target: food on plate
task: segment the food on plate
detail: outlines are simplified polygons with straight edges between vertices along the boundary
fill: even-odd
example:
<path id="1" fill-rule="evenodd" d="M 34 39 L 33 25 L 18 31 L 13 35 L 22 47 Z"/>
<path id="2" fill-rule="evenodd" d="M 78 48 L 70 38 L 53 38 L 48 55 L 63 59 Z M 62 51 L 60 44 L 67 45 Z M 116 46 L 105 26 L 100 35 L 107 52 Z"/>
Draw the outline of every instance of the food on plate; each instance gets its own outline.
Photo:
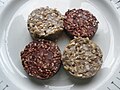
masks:
<path id="1" fill-rule="evenodd" d="M 79 36 L 84 37 L 88 37 L 90 39 L 93 37 L 96 32 L 98 28 L 98 23 L 99 23 L 96 17 L 88 11 L 87 10 L 79 9 L 71 9 L 73 10 L 68 10 L 65 14 L 64 24 L 63 24 L 67 34 L 72 38 L 77 37 L 81 37 Z"/>
<path id="2" fill-rule="evenodd" d="M 26 45 L 25 49 L 21 52 L 21 56 L 22 64 L 24 68 L 24 69 L 28 74 L 30 76 L 40 79 L 47 79 L 55 75 L 59 69 L 61 65 L 61 53 L 59 47 L 53 42 L 48 40 L 40 39 L 38 40 L 30 42 L 28 45 Z"/>
<path id="3" fill-rule="evenodd" d="M 65 49 L 63 54 L 62 61 L 63 65 L 65 69 L 66 70 L 72 75 L 76 77 L 84 78 L 88 78 L 92 77 L 97 74 L 97 73 L 100 69 L 103 62 L 102 59 L 103 55 L 101 50 L 99 46 L 94 43 L 93 41 L 89 40 L 89 38 L 85 38 L 80 37 L 76 38 L 70 41 L 70 42 Z"/>
<path id="4" fill-rule="evenodd" d="M 64 17 L 58 10 L 51 8 L 50 9 L 47 5 L 47 7 L 43 7 L 33 10 L 30 14 L 28 18 L 28 22 L 27 23 L 28 29 L 33 39 L 40 39 L 42 38 L 47 39 L 54 40 L 58 38 L 62 32 L 64 28 L 63 25 L 63 21 Z"/>

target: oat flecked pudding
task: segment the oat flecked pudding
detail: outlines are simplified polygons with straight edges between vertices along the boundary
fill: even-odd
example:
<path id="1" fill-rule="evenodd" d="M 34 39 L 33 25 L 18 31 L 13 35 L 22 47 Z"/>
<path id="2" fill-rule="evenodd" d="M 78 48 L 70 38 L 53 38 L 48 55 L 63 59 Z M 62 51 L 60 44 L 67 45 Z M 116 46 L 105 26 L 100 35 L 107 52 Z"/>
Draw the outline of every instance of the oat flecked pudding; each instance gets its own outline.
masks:
<path id="1" fill-rule="evenodd" d="M 100 69 L 102 65 L 103 61 L 102 59 L 103 55 L 101 50 L 100 47 L 91 40 L 92 38 L 95 34 L 98 28 L 98 24 L 99 22 L 95 16 L 93 14 L 86 10 L 80 9 L 73 9 L 69 10 L 63 15 L 56 9 L 51 8 L 47 7 L 41 7 L 32 11 L 28 17 L 28 19 L 27 23 L 28 29 L 33 39 L 34 40 L 27 45 L 26 45 L 24 49 L 21 53 L 21 58 L 24 69 L 27 73 L 29 76 L 37 78 L 42 80 L 50 78 L 55 75 L 60 68 L 60 67 L 62 63 L 64 67 L 66 71 L 67 71 L 72 75 L 76 77 L 82 78 L 89 78 L 95 76 Z M 64 30 L 73 40 L 70 41 L 70 42 L 66 47 L 63 52 L 63 54 L 61 57 L 61 53 L 59 48 L 56 43 L 52 42 L 57 39 Z M 52 41 L 49 40 L 54 40 Z"/>
<path id="2" fill-rule="evenodd" d="M 103 62 L 102 59 L 103 56 L 101 50 L 98 45 L 97 45 L 92 41 L 87 38 L 83 38 L 79 37 L 80 38 L 76 38 L 70 41 L 70 42 L 67 46 L 64 51 L 62 60 L 64 68 L 72 75 L 76 77 L 84 78 L 88 78 L 92 77 L 97 74 L 97 73 L 100 69 Z"/>
<path id="3" fill-rule="evenodd" d="M 28 25 L 27 24 L 28 28 L 28 29 L 33 39 L 39 39 L 41 38 L 54 40 L 57 39 L 62 32 L 63 30 L 63 22 L 64 16 L 57 10 L 52 8 L 46 7 L 43 7 L 36 9 L 31 12 L 28 18 L 28 23 L 27 21 Z"/>
<path id="4" fill-rule="evenodd" d="M 55 75 L 59 69 L 61 65 L 61 53 L 59 48 L 54 42 L 42 39 L 38 40 L 40 41 L 35 41 L 31 42 L 25 47 L 24 51 L 21 52 L 21 56 L 22 64 L 24 68 L 24 69 L 28 74 L 30 76 L 40 79 L 47 79 Z"/>
<path id="5" fill-rule="evenodd" d="M 99 23 L 95 16 L 88 11 L 87 10 L 79 9 L 71 9 L 73 10 L 69 10 L 65 13 L 64 26 L 64 27 L 68 35 L 72 38 L 81 36 L 82 37 L 87 37 L 91 39 L 94 35 L 96 32 L 98 28 L 98 23 Z"/>

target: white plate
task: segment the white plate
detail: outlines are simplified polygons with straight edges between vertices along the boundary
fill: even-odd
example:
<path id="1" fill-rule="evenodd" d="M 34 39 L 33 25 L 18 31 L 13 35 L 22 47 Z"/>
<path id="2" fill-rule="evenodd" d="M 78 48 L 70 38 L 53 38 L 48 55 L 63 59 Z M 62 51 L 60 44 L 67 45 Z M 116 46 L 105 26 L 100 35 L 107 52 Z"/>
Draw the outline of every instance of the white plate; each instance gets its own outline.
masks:
<path id="1" fill-rule="evenodd" d="M 8 0 L 5 4 L 1 10 L 0 17 L 0 90 L 103 90 L 120 90 L 120 39 L 120 19 L 117 12 L 114 7 L 113 8 L 110 2 L 111 1 L 103 0 Z M 103 58 L 104 62 L 101 69 L 95 77 L 91 79 L 83 80 L 74 78 L 67 74 L 65 72 L 62 67 L 61 69 L 54 77 L 48 80 L 43 80 L 31 79 L 28 77 L 21 64 L 20 55 L 20 51 L 23 50 L 24 46 L 30 42 L 32 40 L 28 31 L 27 28 L 26 21 L 27 23 L 27 18 L 29 14 L 32 10 L 43 6 L 47 6 L 51 7 L 56 8 L 63 13 L 69 9 L 76 8 L 80 8 L 88 10 L 95 15 L 100 23 L 99 22 L 99 27 L 97 32 L 93 39 L 101 48 L 103 52 L 104 57 Z M 60 47 L 61 51 L 62 51 L 64 47 L 65 47 L 69 40 L 63 35 L 59 40 L 58 43 Z"/>

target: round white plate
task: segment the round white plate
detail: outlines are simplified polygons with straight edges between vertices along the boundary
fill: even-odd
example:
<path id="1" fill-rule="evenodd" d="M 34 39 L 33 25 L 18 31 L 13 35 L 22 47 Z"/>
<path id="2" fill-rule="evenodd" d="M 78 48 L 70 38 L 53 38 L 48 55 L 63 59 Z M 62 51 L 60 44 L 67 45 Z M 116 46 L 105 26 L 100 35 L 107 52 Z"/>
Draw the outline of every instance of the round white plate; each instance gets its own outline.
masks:
<path id="1" fill-rule="evenodd" d="M 4 5 L 2 9 L 0 11 L 0 60 L 0 90 L 103 90 L 120 90 L 120 39 L 120 19 L 118 14 L 117 11 L 108 0 L 7 0 L 6 3 L 2 2 Z M 35 9 L 44 6 L 48 6 L 53 8 L 57 8 L 60 12 L 64 14 L 68 9 L 77 8 L 81 8 L 87 10 L 88 10 L 95 15 L 100 23 L 99 22 L 99 27 L 97 32 L 93 39 L 101 48 L 104 56 L 103 59 L 104 62 L 101 69 L 95 77 L 91 79 L 82 80 L 77 78 L 74 78 L 68 74 L 61 67 L 61 69 L 55 76 L 48 80 L 42 80 L 32 79 L 28 77 L 21 64 L 20 53 L 20 51 L 24 49 L 25 45 L 32 41 L 32 40 L 29 33 L 27 29 L 27 18 L 31 11 Z M 59 39 L 57 42 L 62 52 L 69 40 L 64 34 L 63 34 Z"/>

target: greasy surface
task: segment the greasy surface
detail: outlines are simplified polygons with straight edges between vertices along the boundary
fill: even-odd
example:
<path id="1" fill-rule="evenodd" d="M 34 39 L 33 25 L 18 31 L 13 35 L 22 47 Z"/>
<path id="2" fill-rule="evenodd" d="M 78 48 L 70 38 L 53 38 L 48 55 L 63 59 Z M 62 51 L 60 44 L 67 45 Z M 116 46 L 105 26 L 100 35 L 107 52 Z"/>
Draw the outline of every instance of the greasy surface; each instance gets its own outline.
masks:
<path id="1" fill-rule="evenodd" d="M 67 46 L 64 51 L 62 60 L 64 67 L 68 72 L 74 76 L 84 78 L 88 78 L 93 76 L 97 73 L 101 66 L 103 61 L 102 60 L 102 56 L 103 56 L 101 51 L 99 47 L 100 46 L 98 46 L 92 41 L 87 38 L 83 38 L 79 37 L 81 38 L 76 38 L 71 41 L 70 42 Z"/>
<path id="2" fill-rule="evenodd" d="M 53 42 L 47 40 L 41 39 L 42 40 L 30 42 L 21 53 L 22 64 L 26 72 L 31 76 L 41 79 L 46 79 L 51 77 L 57 72 L 60 67 L 61 61 L 61 54 L 59 49 L 57 45 Z"/>
<path id="3" fill-rule="evenodd" d="M 63 30 L 63 21 L 64 17 L 63 16 L 60 12 L 55 9 L 47 7 L 43 7 L 36 9 L 32 11 L 28 18 L 28 29 L 31 35 L 34 39 L 44 38 L 51 39 L 51 38 L 54 39 L 58 38 L 59 34 L 61 34 L 61 33 Z"/>
<path id="4" fill-rule="evenodd" d="M 98 28 L 98 22 L 95 16 L 92 16 L 94 15 L 89 12 L 90 11 L 79 9 L 71 9 L 73 10 L 68 10 L 65 14 L 64 25 L 65 29 L 69 35 L 73 38 L 74 36 L 77 37 L 81 36 L 82 37 L 87 37 L 91 39 L 94 35 L 96 32 Z"/>

